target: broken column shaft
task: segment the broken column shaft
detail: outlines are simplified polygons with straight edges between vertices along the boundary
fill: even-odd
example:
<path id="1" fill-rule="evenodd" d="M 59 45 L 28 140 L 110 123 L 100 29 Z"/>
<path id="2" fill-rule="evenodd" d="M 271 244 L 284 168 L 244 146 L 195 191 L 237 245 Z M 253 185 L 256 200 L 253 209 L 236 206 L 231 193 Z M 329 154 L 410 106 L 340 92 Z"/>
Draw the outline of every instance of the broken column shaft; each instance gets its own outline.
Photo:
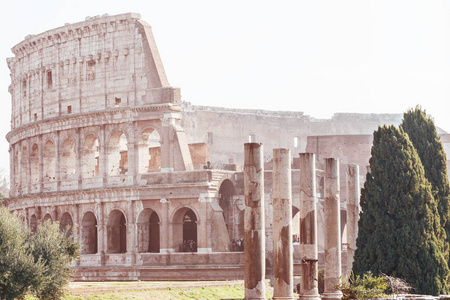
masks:
<path id="1" fill-rule="evenodd" d="M 245 203 L 244 226 L 244 270 L 245 292 L 245 299 L 265 299 L 265 224 L 264 201 L 264 177 L 263 154 L 263 145 L 259 143 L 246 143 L 244 146 L 244 185 Z"/>
<path id="2" fill-rule="evenodd" d="M 352 270 L 353 259 L 356 248 L 356 240 L 358 232 L 359 208 L 360 189 L 359 178 L 359 166 L 356 164 L 349 164 L 347 170 L 347 234 L 347 241 L 348 245 L 347 250 L 347 270 L 350 271 Z"/>
<path id="3" fill-rule="evenodd" d="M 341 261 L 340 210 L 339 160 L 337 158 L 325 158 L 325 199 L 324 208 L 325 230 L 325 255 L 324 290 L 323 299 L 342 299 L 342 293 L 335 287 L 339 282 L 341 274 Z"/>
<path id="4" fill-rule="evenodd" d="M 300 288 L 300 299 L 320 299 L 318 288 L 318 256 L 317 233 L 317 221 L 316 198 L 316 179 L 315 156 L 313 153 L 300 153 L 300 240 L 300 249 L 302 272 Z"/>
<path id="5" fill-rule="evenodd" d="M 274 284 L 274 290 L 273 299 L 294 299 L 293 292 L 293 262 L 292 239 L 292 195 L 291 176 L 290 149 L 283 148 L 273 150 L 273 262 Z"/>

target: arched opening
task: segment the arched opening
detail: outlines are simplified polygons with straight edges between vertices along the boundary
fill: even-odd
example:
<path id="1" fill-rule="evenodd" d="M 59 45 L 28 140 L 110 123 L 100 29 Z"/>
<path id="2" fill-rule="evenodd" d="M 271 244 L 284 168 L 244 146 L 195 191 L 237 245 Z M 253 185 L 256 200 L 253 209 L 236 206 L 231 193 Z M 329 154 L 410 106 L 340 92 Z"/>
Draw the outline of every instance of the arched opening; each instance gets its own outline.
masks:
<path id="1" fill-rule="evenodd" d="M 107 253 L 127 253 L 126 234 L 127 236 L 126 227 L 126 220 L 124 215 L 120 210 L 115 210 L 111 212 L 108 220 L 107 237 Z"/>
<path id="2" fill-rule="evenodd" d="M 94 134 L 89 134 L 86 138 L 84 144 L 82 156 L 82 178 L 90 178 L 95 177 L 99 175 L 99 143 L 97 138 Z"/>
<path id="3" fill-rule="evenodd" d="M 56 163 L 55 150 L 54 143 L 50 140 L 48 140 L 45 145 L 44 148 L 44 179 L 46 181 L 55 180 L 56 178 Z"/>
<path id="4" fill-rule="evenodd" d="M 30 218 L 30 222 L 29 226 L 32 232 L 35 232 L 37 228 L 37 218 L 35 214 L 33 214 Z"/>
<path id="5" fill-rule="evenodd" d="M 76 173 L 76 163 L 75 144 L 72 138 L 68 138 L 66 139 L 65 139 L 62 145 L 62 151 L 60 159 L 61 163 L 61 179 L 65 179 L 72 177 L 70 176 Z"/>
<path id="6" fill-rule="evenodd" d="M 67 212 L 65 212 L 62 216 L 60 220 L 60 227 L 61 231 L 67 230 L 67 236 L 72 236 L 73 222 L 71 215 Z"/>
<path id="7" fill-rule="evenodd" d="M 114 132 L 111 136 L 108 149 L 108 175 L 112 176 L 124 174 L 128 173 L 128 150 L 127 139 L 125 135 L 122 131 Z"/>
<path id="8" fill-rule="evenodd" d="M 30 177 L 31 184 L 34 184 L 39 182 L 39 148 L 37 144 L 33 144 L 32 149 L 31 147 L 30 162 Z"/>
<path id="9" fill-rule="evenodd" d="M 292 206 L 292 240 L 294 244 L 299 244 L 300 242 L 300 216 L 299 212 L 300 210 L 296 206 Z"/>
<path id="10" fill-rule="evenodd" d="M 160 136 L 157 130 L 152 128 L 148 128 L 142 132 L 139 141 L 138 149 L 139 153 L 139 173 L 159 172 L 161 167 L 161 145 Z"/>
<path id="11" fill-rule="evenodd" d="M 235 220 L 238 214 L 237 209 L 233 202 L 233 196 L 235 192 L 233 183 L 229 179 L 225 179 L 222 183 L 219 190 L 219 204 L 222 209 L 224 221 L 227 229 L 230 240 L 233 239 L 238 239 L 236 229 L 235 223 L 236 224 Z"/>
<path id="12" fill-rule="evenodd" d="M 86 212 L 83 217 L 81 225 L 82 252 L 82 254 L 94 254 L 98 252 L 97 248 L 98 243 L 97 222 L 95 215 L 91 212 Z"/>
<path id="13" fill-rule="evenodd" d="M 160 221 L 159 217 L 156 212 L 150 209 L 144 209 L 140 214 L 138 218 L 138 251 L 142 253 L 150 252 L 153 253 L 160 253 Z"/>
<path id="14" fill-rule="evenodd" d="M 46 213 L 43 219 L 44 222 L 48 221 L 53 222 L 53 219 L 50 213 Z"/>
<path id="15" fill-rule="evenodd" d="M 193 211 L 189 209 L 184 215 L 183 220 L 183 251 L 186 252 L 197 252 L 197 220 L 196 216 Z M 186 246 L 185 244 L 186 241 Z"/>
<path id="16" fill-rule="evenodd" d="M 14 155 L 14 160 L 13 173 L 14 183 L 16 188 L 20 187 L 19 186 L 19 152 L 16 148 Z"/>
<path id="17" fill-rule="evenodd" d="M 23 148 L 22 146 L 21 161 L 21 177 L 22 187 L 26 186 L 27 185 L 27 181 L 28 163 L 29 162 L 28 155 L 28 150 L 26 146 L 24 146 Z"/>

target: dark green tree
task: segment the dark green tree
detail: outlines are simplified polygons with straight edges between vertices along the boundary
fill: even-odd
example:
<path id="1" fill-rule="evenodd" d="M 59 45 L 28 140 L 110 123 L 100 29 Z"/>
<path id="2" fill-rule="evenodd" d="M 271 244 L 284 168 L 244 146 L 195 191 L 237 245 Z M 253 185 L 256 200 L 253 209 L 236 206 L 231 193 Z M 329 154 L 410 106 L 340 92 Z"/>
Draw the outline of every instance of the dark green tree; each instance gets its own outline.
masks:
<path id="1" fill-rule="evenodd" d="M 431 185 L 425 177 L 425 173 L 420 159 L 408 136 L 402 129 L 398 129 L 394 126 L 383 126 L 374 132 L 373 145 L 371 150 L 370 167 L 361 195 L 361 209 L 357 246 L 353 268 L 354 274 L 361 275 L 369 271 L 375 274 L 383 273 L 387 275 L 404 279 L 413 286 L 415 293 L 429 294 L 436 295 L 448 292 L 447 281 L 449 274 L 449 270 L 443 254 L 444 248 L 443 241 L 438 237 L 442 235 L 437 206 L 432 194 Z"/>
<path id="2" fill-rule="evenodd" d="M 0 205 L 0 299 L 23 299 L 26 293 L 31 291 L 40 299 L 60 299 L 63 294 L 63 289 L 70 276 L 70 263 L 78 256 L 79 246 L 67 232 L 60 230 L 58 222 L 53 224 L 47 222 L 40 225 L 34 234 L 22 222 L 18 216 L 11 214 L 6 207 Z"/>
<path id="3" fill-rule="evenodd" d="M 446 155 L 439 137 L 433 120 L 426 115 L 426 112 L 418 106 L 414 109 L 408 110 L 404 115 L 401 127 L 409 136 L 410 139 L 417 151 L 425 170 L 425 175 L 431 184 L 434 197 L 437 203 L 440 217 L 441 225 L 445 230 L 445 234 L 444 238 L 448 241 L 450 237 L 450 224 L 449 219 L 450 207 L 449 203 L 450 199 L 450 188 L 447 171 L 446 159 Z M 446 258 L 448 259 L 448 254 Z"/>

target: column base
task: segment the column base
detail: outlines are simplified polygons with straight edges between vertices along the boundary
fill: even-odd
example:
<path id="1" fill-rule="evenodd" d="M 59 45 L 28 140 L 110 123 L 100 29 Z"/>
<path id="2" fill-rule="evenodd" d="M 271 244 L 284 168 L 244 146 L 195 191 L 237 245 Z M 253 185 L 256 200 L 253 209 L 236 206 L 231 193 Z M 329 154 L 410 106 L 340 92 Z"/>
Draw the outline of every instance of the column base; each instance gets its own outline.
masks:
<path id="1" fill-rule="evenodd" d="M 338 291 L 334 292 L 327 292 L 321 295 L 321 299 L 324 300 L 341 300 L 343 296 L 342 292 Z"/>
<path id="2" fill-rule="evenodd" d="M 316 294 L 318 295 L 300 295 L 299 298 L 301 300 L 320 300 L 321 298 L 320 294 Z"/>
<path id="3" fill-rule="evenodd" d="M 276 300 L 295 300 L 295 297 L 293 296 L 289 297 L 274 297 L 271 299 Z"/>

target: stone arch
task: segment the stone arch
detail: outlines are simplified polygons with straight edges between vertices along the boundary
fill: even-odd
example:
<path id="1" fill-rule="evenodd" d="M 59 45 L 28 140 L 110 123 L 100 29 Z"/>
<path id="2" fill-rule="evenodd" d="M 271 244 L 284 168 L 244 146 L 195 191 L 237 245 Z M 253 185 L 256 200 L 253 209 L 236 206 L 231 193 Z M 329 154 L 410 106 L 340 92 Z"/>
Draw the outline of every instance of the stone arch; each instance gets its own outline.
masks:
<path id="1" fill-rule="evenodd" d="M 59 223 L 61 231 L 66 230 L 67 230 L 67 236 L 73 235 L 72 234 L 73 224 L 73 220 L 71 214 L 68 212 L 66 212 L 62 214 L 62 215 Z"/>
<path id="2" fill-rule="evenodd" d="M 49 212 L 48 212 L 44 215 L 43 222 L 48 221 L 53 222 L 53 218 Z"/>
<path id="3" fill-rule="evenodd" d="M 32 214 L 30 218 L 29 225 L 30 228 L 32 232 L 35 232 L 37 229 L 38 223 L 36 214 Z"/>
<path id="4" fill-rule="evenodd" d="M 138 247 L 138 251 L 141 253 L 151 252 L 152 253 L 160 253 L 160 218 L 158 214 L 153 210 L 149 208 L 145 208 L 139 215 L 137 222 Z"/>
<path id="5" fill-rule="evenodd" d="M 70 137 L 67 138 L 62 142 L 60 161 L 61 165 L 61 179 L 66 179 L 72 177 L 70 176 L 76 174 L 76 159 L 75 144 L 74 140 Z"/>
<path id="6" fill-rule="evenodd" d="M 28 169 L 28 164 L 29 160 L 28 153 L 28 147 L 25 145 L 22 146 L 21 157 L 21 169 L 20 174 L 22 185 L 22 186 L 26 186 L 28 177 L 27 175 Z"/>
<path id="7" fill-rule="evenodd" d="M 197 234 L 198 230 L 197 226 L 198 218 L 195 212 L 190 208 L 186 207 L 182 207 L 176 211 L 173 217 L 173 230 L 172 234 L 175 249 L 178 245 L 180 251 L 191 251 L 189 245 L 189 241 L 194 241 L 194 244 L 192 248 L 192 252 L 197 252 L 198 236 Z"/>
<path id="8" fill-rule="evenodd" d="M 123 212 L 116 209 L 109 214 L 107 228 L 107 253 L 127 253 L 127 242 L 126 244 L 127 234 L 126 225 L 127 225 L 125 216 Z"/>
<path id="9" fill-rule="evenodd" d="M 85 136 L 82 153 L 82 178 L 88 178 L 97 177 L 99 174 L 99 149 L 100 149 L 98 137 L 94 133 L 90 133 Z"/>
<path id="10" fill-rule="evenodd" d="M 108 163 L 108 175 L 112 176 L 124 174 L 128 173 L 128 139 L 124 131 L 114 131 L 111 135 L 109 140 L 108 149 L 108 155 L 107 159 Z"/>
<path id="11" fill-rule="evenodd" d="M 226 179 L 222 181 L 219 190 L 219 196 L 218 194 L 219 201 L 219 205 L 222 209 L 222 212 L 225 224 L 228 231 L 229 239 L 235 239 L 237 234 L 235 226 L 237 215 L 239 211 L 233 201 L 233 196 L 235 193 L 235 189 L 233 184 L 231 180 Z"/>
<path id="12" fill-rule="evenodd" d="M 159 172 L 161 168 L 161 136 L 159 132 L 155 128 L 151 127 L 147 127 L 141 131 L 139 138 L 138 148 L 139 154 L 139 173 Z"/>
<path id="13" fill-rule="evenodd" d="M 54 180 L 56 179 L 56 159 L 54 142 L 50 139 L 48 139 L 45 144 L 44 147 L 43 156 L 44 162 L 43 160 L 44 178 L 45 181 Z"/>
<path id="14" fill-rule="evenodd" d="M 84 214 L 81 224 L 82 254 L 96 254 L 98 251 L 98 238 L 97 223 L 97 219 L 94 213 L 89 211 Z"/>
<path id="15" fill-rule="evenodd" d="M 38 144 L 34 143 L 31 148 L 30 159 L 30 178 L 31 184 L 34 184 L 39 182 L 39 148 Z"/>

